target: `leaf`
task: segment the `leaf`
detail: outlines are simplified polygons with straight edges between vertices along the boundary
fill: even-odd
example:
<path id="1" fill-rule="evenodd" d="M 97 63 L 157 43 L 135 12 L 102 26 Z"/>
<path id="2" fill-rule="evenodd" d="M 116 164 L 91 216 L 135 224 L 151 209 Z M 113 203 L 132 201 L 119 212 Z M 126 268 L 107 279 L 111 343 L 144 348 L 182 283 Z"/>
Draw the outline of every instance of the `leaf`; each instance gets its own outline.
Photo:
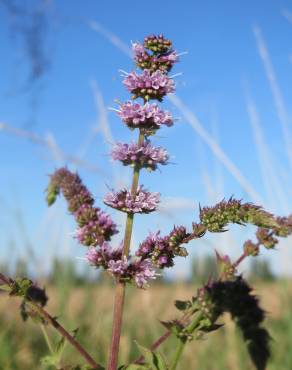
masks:
<path id="1" fill-rule="evenodd" d="M 172 321 L 160 321 L 160 322 L 163 326 L 169 330 L 176 336 L 178 336 L 181 332 L 183 330 L 183 326 L 178 322 L 174 320 Z"/>
<path id="2" fill-rule="evenodd" d="M 158 370 L 167 370 L 168 368 L 168 367 L 164 358 L 161 353 L 157 352 L 159 353 L 154 354 L 157 361 L 157 364 L 156 365 Z"/>
<path id="3" fill-rule="evenodd" d="M 66 342 L 64 337 L 62 337 L 57 343 L 55 348 L 54 351 L 55 355 L 60 359 L 61 356 L 65 348 Z"/>
<path id="4" fill-rule="evenodd" d="M 181 311 L 185 311 L 186 310 L 192 306 L 192 303 L 190 301 L 186 301 L 176 300 L 175 303 L 174 302 L 176 308 Z"/>
<path id="5" fill-rule="evenodd" d="M 58 359 L 53 355 L 48 355 L 41 358 L 41 364 L 44 365 L 53 366 L 57 366 L 58 364 Z"/>
<path id="6" fill-rule="evenodd" d="M 163 357 L 160 353 L 156 353 L 140 345 L 136 342 L 136 344 L 138 347 L 140 352 L 144 358 L 145 362 L 148 367 L 143 367 L 140 369 L 146 369 L 148 368 L 152 370 L 167 370 L 168 368 L 166 363 Z M 132 370 L 137 370 L 140 368 L 132 368 L 134 369 L 129 368 Z"/>
<path id="7" fill-rule="evenodd" d="M 150 350 L 140 345 L 136 342 L 135 342 L 138 347 L 138 348 L 140 352 L 144 358 L 146 363 L 152 367 L 150 368 L 152 368 L 156 369 L 150 365 L 154 365 L 154 359 L 153 352 Z"/>
<path id="8" fill-rule="evenodd" d="M 131 364 L 125 367 L 121 367 L 117 370 L 148 370 L 149 368 L 150 367 L 146 364 Z"/>

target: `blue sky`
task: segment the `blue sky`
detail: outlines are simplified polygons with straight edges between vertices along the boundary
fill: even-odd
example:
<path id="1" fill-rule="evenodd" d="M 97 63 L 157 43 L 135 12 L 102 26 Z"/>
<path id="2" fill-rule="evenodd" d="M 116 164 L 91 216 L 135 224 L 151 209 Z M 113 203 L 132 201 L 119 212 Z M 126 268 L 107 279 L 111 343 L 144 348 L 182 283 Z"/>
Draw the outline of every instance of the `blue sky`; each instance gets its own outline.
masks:
<path id="1" fill-rule="evenodd" d="M 15 260 L 19 256 L 27 256 L 27 245 L 31 245 L 38 259 L 46 265 L 54 253 L 62 255 L 83 256 L 83 250 L 71 241 L 74 227 L 62 201 L 48 211 L 43 199 L 49 173 L 65 163 L 74 170 L 76 166 L 68 158 L 82 158 L 83 163 L 77 166 L 81 176 L 95 195 L 99 205 L 108 186 L 128 184 L 131 172 L 118 164 L 113 165 L 108 156 L 112 140 L 135 140 L 135 134 L 129 132 L 108 108 L 115 106 L 115 99 L 126 100 L 129 96 L 122 85 L 119 69 L 130 71 L 134 67 L 124 49 L 132 41 L 141 40 L 149 33 L 163 33 L 172 40 L 177 52 L 187 52 L 176 67 L 174 73 L 183 73 L 175 78 L 177 86 L 176 100 L 166 100 L 164 105 L 179 119 L 174 127 L 160 131 L 154 142 L 167 148 L 174 163 L 153 174 L 142 174 L 141 181 L 152 190 L 161 192 L 164 199 L 163 212 L 143 217 L 137 217 L 134 245 L 151 230 L 155 231 L 157 227 L 168 233 L 173 224 L 189 224 L 198 217 L 198 204 L 209 204 L 232 195 L 250 202 L 260 199 L 269 210 L 285 215 L 292 207 L 290 147 L 292 86 L 292 7 L 289 1 L 203 1 L 158 2 L 70 1 L 55 2 L 48 1 L 10 1 L 10 9 L 0 4 L 1 85 L 0 122 L 7 124 L 0 132 L 1 168 L 0 213 L 0 257 Z M 212 237 L 209 244 L 193 244 L 193 254 L 211 253 L 213 247 L 236 256 L 240 250 L 240 241 L 250 235 L 246 229 L 240 235 L 236 229 L 233 233 L 233 241 L 222 237 L 215 243 Z M 292 257 L 290 243 L 283 243 L 277 252 L 268 253 L 276 269 L 287 270 L 283 263 Z M 23 134 L 36 134 L 39 140 L 56 142 L 58 149 L 49 148 L 24 138 Z M 31 78 L 31 67 L 41 60 L 44 69 L 38 78 Z M 40 40 L 39 49 L 27 49 L 32 40 Z M 187 262 L 183 261 L 178 264 L 177 273 L 182 273 Z M 107 134 L 100 128 L 101 122 L 109 124 Z M 109 210 L 122 227 L 124 220 Z M 119 39 L 118 46 L 113 43 L 113 36 Z M 31 61 L 29 50 L 37 57 Z M 25 130 L 11 133 L 11 128 Z M 105 113 L 108 119 L 101 120 Z M 181 109 L 180 101 L 186 109 Z"/>

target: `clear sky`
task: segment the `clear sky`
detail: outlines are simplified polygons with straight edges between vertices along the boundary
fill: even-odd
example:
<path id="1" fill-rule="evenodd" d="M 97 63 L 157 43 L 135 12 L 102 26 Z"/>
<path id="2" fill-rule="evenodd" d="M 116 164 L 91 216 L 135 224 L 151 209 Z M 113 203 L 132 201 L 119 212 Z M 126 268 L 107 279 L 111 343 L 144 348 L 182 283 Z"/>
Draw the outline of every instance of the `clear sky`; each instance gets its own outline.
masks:
<path id="1" fill-rule="evenodd" d="M 171 154 L 172 164 L 155 173 L 142 175 L 142 181 L 150 190 L 162 192 L 163 206 L 160 213 L 137 218 L 134 245 L 151 230 L 155 231 L 157 227 L 168 233 L 174 223 L 190 225 L 198 216 L 198 204 L 206 205 L 232 195 L 247 201 L 260 201 L 269 210 L 284 215 L 292 210 L 291 186 L 292 153 L 291 126 L 292 88 L 292 2 L 275 0 L 243 1 L 150 1 L 145 2 L 129 1 L 10 1 L 1 0 L 0 5 L 0 92 L 1 96 L 0 117 L 1 126 L 0 133 L 0 232 L 0 258 L 16 260 L 17 256 L 27 256 L 29 245 L 45 267 L 54 253 L 82 257 L 84 250 L 79 246 L 71 246 L 74 224 L 68 215 L 62 201 L 48 211 L 44 199 L 44 190 L 48 181 L 48 174 L 60 165 L 67 164 L 69 168 L 78 170 L 100 205 L 107 187 L 126 185 L 129 181 L 129 170 L 111 162 L 108 154 L 113 141 L 135 139 L 135 134 L 129 132 L 108 107 L 116 107 L 115 99 L 126 100 L 129 96 L 122 84 L 119 69 L 130 71 L 134 66 L 127 54 L 131 41 L 142 40 L 148 33 L 162 33 L 172 41 L 177 52 L 185 52 L 173 73 L 183 73 L 175 78 L 177 89 L 175 97 L 166 100 L 164 105 L 179 119 L 173 128 L 161 130 L 154 140 L 156 144 L 165 146 Z M 241 240 L 248 235 L 247 229 L 239 235 L 236 229 L 231 240 L 221 237 L 218 243 L 211 238 L 210 243 L 192 244 L 193 253 L 211 253 L 213 247 L 235 256 L 239 253 Z M 272 258 L 275 269 L 288 272 L 292 254 L 288 243 L 284 243 L 277 252 L 263 251 L 263 256 Z M 123 220 L 112 211 L 108 210 L 123 228 Z M 184 261 L 178 264 L 177 273 L 182 273 L 186 266 Z M 71 158 L 83 160 L 77 166 Z M 35 135 L 33 142 L 24 136 Z"/>

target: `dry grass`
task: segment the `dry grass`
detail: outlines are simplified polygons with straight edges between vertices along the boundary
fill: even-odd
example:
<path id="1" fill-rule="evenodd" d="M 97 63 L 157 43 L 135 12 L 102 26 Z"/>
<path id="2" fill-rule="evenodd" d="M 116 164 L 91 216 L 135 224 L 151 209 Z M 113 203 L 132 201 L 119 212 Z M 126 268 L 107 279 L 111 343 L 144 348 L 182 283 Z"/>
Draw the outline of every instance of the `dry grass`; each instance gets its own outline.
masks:
<path id="1" fill-rule="evenodd" d="M 50 298 L 48 309 L 53 315 L 59 315 L 59 319 L 67 328 L 72 330 L 79 327 L 79 339 L 100 362 L 105 362 L 110 335 L 113 298 L 113 288 L 108 285 L 97 285 L 84 289 L 75 287 L 70 294 L 70 289 L 57 289 L 51 286 L 48 290 Z M 196 291 L 192 286 L 179 284 L 177 285 L 161 286 L 157 285 L 146 291 L 137 291 L 131 288 L 128 290 L 124 321 L 124 328 L 121 340 L 121 362 L 125 363 L 138 355 L 134 340 L 146 346 L 163 333 L 163 328 L 159 323 L 159 319 L 167 320 L 176 317 L 177 313 L 172 302 L 176 299 L 187 299 Z M 42 369 L 38 359 L 47 352 L 46 345 L 36 324 L 30 322 L 25 324 L 20 319 L 18 310 L 19 302 L 15 299 L 9 299 L 4 295 L 0 295 L 0 369 L 9 370 Z M 232 322 L 226 317 L 224 329 L 208 335 L 204 340 L 191 342 L 186 349 L 180 369 L 221 370 L 244 370 L 253 369 L 240 336 Z M 261 297 L 262 305 L 268 313 L 266 325 L 274 339 L 273 344 L 274 354 L 268 370 L 290 370 L 292 366 L 292 356 L 289 350 L 292 345 L 292 287 L 290 282 L 278 282 L 257 285 L 256 293 Z M 68 345 L 64 358 L 64 363 L 83 362 Z M 170 359 L 173 351 L 172 340 L 161 347 L 162 352 Z M 55 332 L 50 331 L 51 336 L 56 340 Z"/>

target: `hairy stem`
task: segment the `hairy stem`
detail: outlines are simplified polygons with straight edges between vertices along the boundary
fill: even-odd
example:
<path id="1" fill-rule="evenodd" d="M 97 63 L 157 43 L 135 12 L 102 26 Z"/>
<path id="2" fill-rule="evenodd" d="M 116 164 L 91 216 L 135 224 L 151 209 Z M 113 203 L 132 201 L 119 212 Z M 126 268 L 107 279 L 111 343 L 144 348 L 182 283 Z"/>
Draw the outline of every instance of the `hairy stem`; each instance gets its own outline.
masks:
<path id="1" fill-rule="evenodd" d="M 114 303 L 113 322 L 111 342 L 110 349 L 109 357 L 108 370 L 116 370 L 118 363 L 119 346 L 121 333 L 123 312 L 125 296 L 125 283 L 121 281 L 118 281 L 116 286 Z M 124 239 L 123 250 L 123 256 L 127 257 L 129 254 L 131 240 L 133 227 L 134 215 L 133 213 L 128 213 L 126 223 Z M 139 179 L 140 168 L 136 167 L 134 169 L 131 190 L 131 195 L 135 196 L 137 191 Z M 144 136 L 140 130 L 138 141 L 138 146 L 142 145 L 144 141 Z"/>

